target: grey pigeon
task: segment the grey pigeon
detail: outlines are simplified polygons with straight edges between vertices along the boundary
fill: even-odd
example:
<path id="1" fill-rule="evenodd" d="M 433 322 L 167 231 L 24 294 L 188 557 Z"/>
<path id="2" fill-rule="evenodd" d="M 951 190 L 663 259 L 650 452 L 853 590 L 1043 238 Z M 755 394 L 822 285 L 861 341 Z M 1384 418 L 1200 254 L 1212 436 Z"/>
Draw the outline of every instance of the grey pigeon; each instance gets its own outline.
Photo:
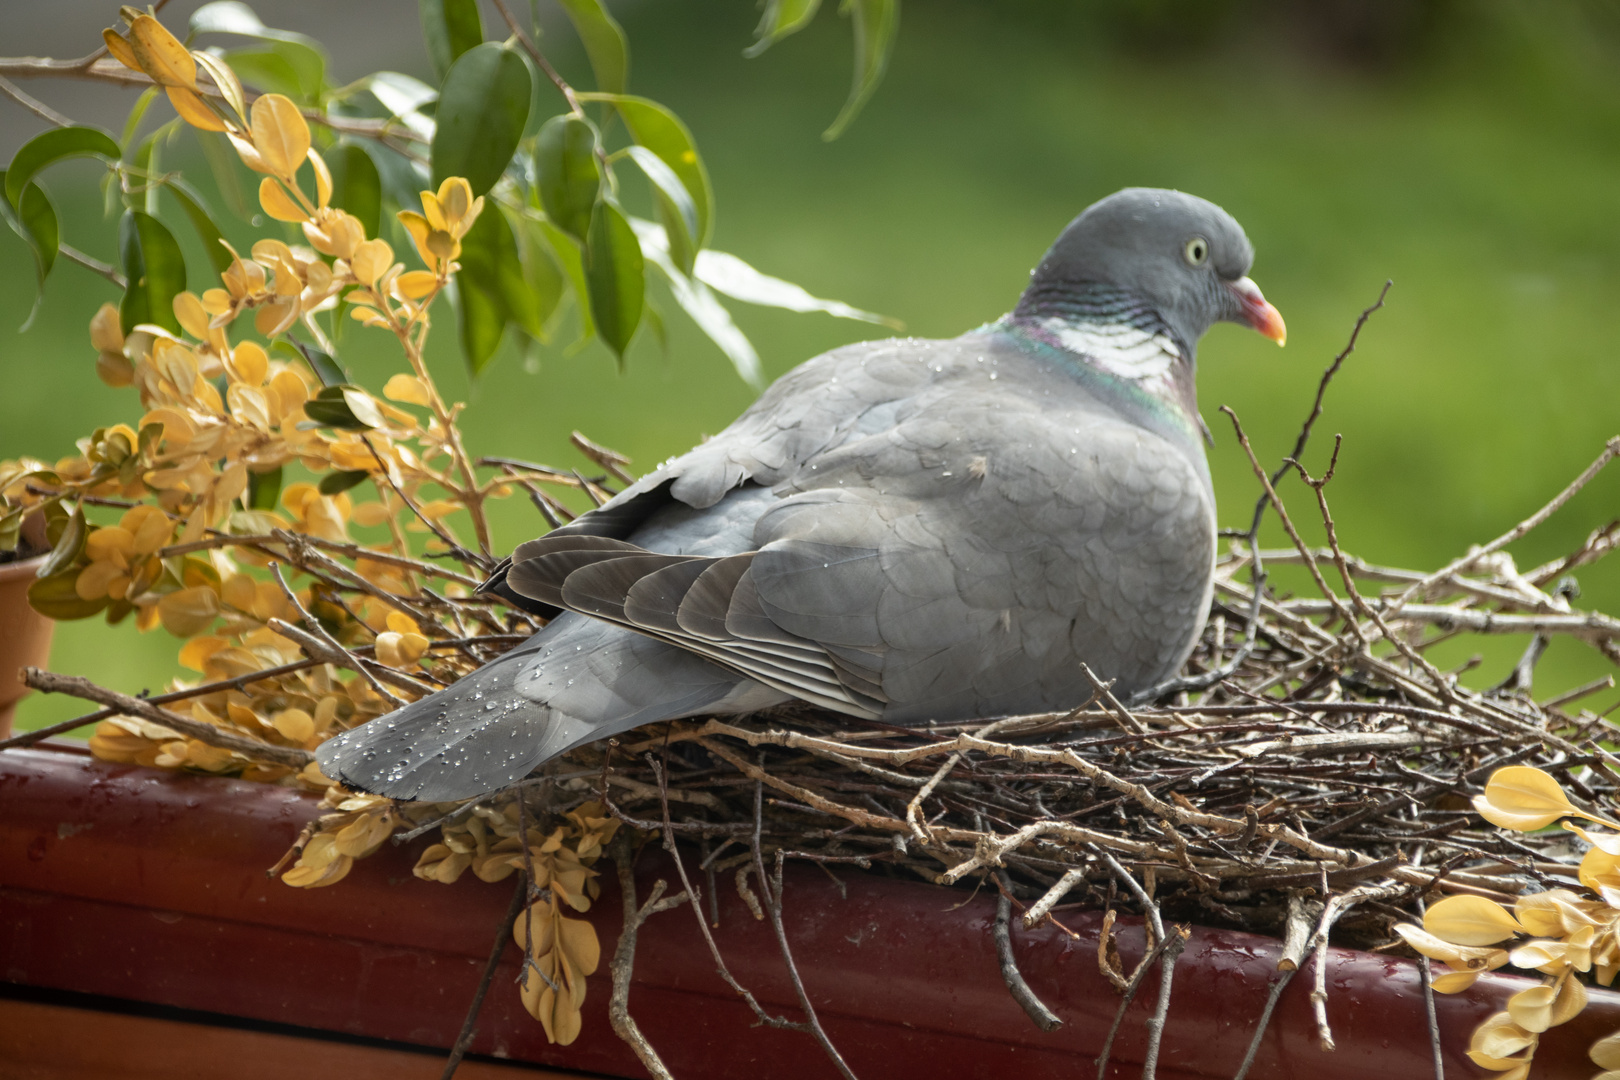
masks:
<path id="1" fill-rule="evenodd" d="M 1214 204 L 1173 190 L 1124 189 L 1077 216 L 1049 249 L 1012 314 L 951 340 L 898 339 L 854 344 L 811 359 L 777 381 L 724 432 L 648 474 L 600 508 L 519 547 L 484 587 L 551 621 L 523 644 L 448 688 L 328 741 L 316 752 L 323 772 L 353 788 L 405 799 L 444 801 L 472 797 L 511 783 L 568 749 L 648 723 L 698 715 L 747 713 L 798 699 L 856 717 L 902 725 L 1072 708 L 1094 694 L 1082 662 L 1125 695 L 1154 686 L 1180 669 L 1201 631 L 1211 596 L 1217 520 L 1194 387 L 1195 345 L 1215 321 L 1243 322 L 1282 343 L 1284 322 L 1248 276 L 1253 249 L 1236 220 Z"/>

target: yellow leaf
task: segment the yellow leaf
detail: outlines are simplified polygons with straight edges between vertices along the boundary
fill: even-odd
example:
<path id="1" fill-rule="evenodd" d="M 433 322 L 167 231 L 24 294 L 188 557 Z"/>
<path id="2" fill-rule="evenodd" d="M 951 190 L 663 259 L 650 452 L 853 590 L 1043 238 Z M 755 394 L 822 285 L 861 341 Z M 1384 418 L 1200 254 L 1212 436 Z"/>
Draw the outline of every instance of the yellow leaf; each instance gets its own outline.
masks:
<path id="1" fill-rule="evenodd" d="M 202 672 L 209 657 L 227 646 L 227 642 L 222 638 L 211 636 L 200 636 L 190 640 L 180 649 L 179 662 L 184 666 L 195 671 Z"/>
<path id="2" fill-rule="evenodd" d="M 299 306 L 296 299 L 279 299 L 259 307 L 255 313 L 254 322 L 255 329 L 264 337 L 274 337 L 288 330 L 296 321 L 299 314 Z"/>
<path id="3" fill-rule="evenodd" d="M 120 319 L 117 306 L 109 302 L 102 305 L 90 321 L 90 335 L 92 346 L 100 351 L 119 352 L 123 351 L 125 340 L 121 328 Z"/>
<path id="4" fill-rule="evenodd" d="M 1529 988 L 1512 996 L 1507 1003 L 1507 1010 L 1513 1021 L 1527 1032 L 1537 1033 L 1545 1031 L 1551 1024 L 1551 1008 L 1556 996 L 1556 989 L 1549 984 Z"/>
<path id="5" fill-rule="evenodd" d="M 1565 978 L 1551 1009 L 1550 1026 L 1558 1026 L 1568 1022 L 1580 1013 L 1587 1006 L 1588 996 L 1585 985 L 1575 978 Z"/>
<path id="6" fill-rule="evenodd" d="M 1445 994 L 1459 993 L 1471 987 L 1478 979 L 1481 972 L 1473 971 L 1453 971 L 1434 976 L 1431 982 L 1431 986 L 1435 992 Z"/>
<path id="7" fill-rule="evenodd" d="M 255 100 L 251 108 L 251 129 L 254 147 L 271 174 L 293 183 L 295 174 L 309 152 L 311 141 L 307 123 L 296 105 L 288 98 L 279 94 L 265 94 Z"/>
<path id="8" fill-rule="evenodd" d="M 423 270 L 405 272 L 397 278 L 395 284 L 395 293 L 405 298 L 414 300 L 422 298 L 432 292 L 438 285 L 438 278 L 433 272 Z"/>
<path id="9" fill-rule="evenodd" d="M 383 394 L 390 399 L 426 407 L 430 405 L 430 398 L 426 387 L 418 377 L 409 374 L 399 373 L 390 377 L 384 388 Z"/>
<path id="10" fill-rule="evenodd" d="M 109 28 L 103 31 L 103 39 L 110 54 L 121 63 L 128 68 L 135 71 L 141 71 L 139 62 L 128 40 L 113 29 Z"/>
<path id="11" fill-rule="evenodd" d="M 1501 1061 L 1537 1044 L 1536 1036 L 1522 1028 L 1508 1012 L 1499 1012 L 1488 1018 L 1476 1028 L 1471 1039 L 1470 1050 Z"/>
<path id="12" fill-rule="evenodd" d="M 234 72 L 227 63 L 205 52 L 193 51 L 191 55 L 210 77 L 235 114 L 237 121 L 246 123 L 247 111 L 245 97 L 242 87 Z"/>
<path id="13" fill-rule="evenodd" d="M 1424 929 L 1440 938 L 1459 945 L 1480 946 L 1490 945 L 1524 932 L 1524 927 L 1502 906 L 1481 897 L 1466 895 L 1447 896 L 1429 907 L 1424 918 Z"/>
<path id="14" fill-rule="evenodd" d="M 131 23 L 129 43 L 140 69 L 162 86 L 180 86 L 195 89 L 196 63 L 184 46 L 155 17 L 143 13 Z"/>
<path id="15" fill-rule="evenodd" d="M 1593 847 L 1587 851 L 1580 864 L 1578 874 L 1580 882 L 1595 891 L 1607 886 L 1612 887 L 1620 886 L 1620 858 L 1609 854 L 1598 847 Z"/>
<path id="16" fill-rule="evenodd" d="M 433 265 L 436 258 L 428 248 L 429 237 L 432 230 L 428 222 L 421 214 L 410 211 L 400 211 L 396 216 L 411 237 L 419 255 L 426 264 Z"/>
<path id="17" fill-rule="evenodd" d="M 1563 816 L 1577 813 L 1562 789 L 1552 777 L 1542 770 L 1527 766 L 1511 766 L 1496 770 L 1487 782 L 1484 794 L 1474 799 L 1475 809 L 1492 824 L 1520 831 L 1531 831 L 1544 827 Z"/>
<path id="18" fill-rule="evenodd" d="M 179 637 L 191 637 L 207 629 L 219 614 L 220 606 L 218 594 L 208 586 L 195 586 L 167 594 L 160 601 L 158 607 L 163 627 Z"/>
<path id="19" fill-rule="evenodd" d="M 128 561 L 135 551 L 135 537 L 130 531 L 119 525 L 94 529 L 86 539 L 85 554 L 93 561 L 107 560 L 115 563 L 121 568 L 127 568 Z"/>
<path id="20" fill-rule="evenodd" d="M 124 575 L 124 571 L 111 561 L 99 561 L 92 563 L 81 571 L 75 580 L 75 591 L 80 598 L 87 601 L 93 601 L 109 595 L 110 588 L 115 579 Z"/>
<path id="21" fill-rule="evenodd" d="M 1620 1070 L 1620 1030 L 1594 1042 L 1589 1049 L 1589 1059 L 1605 1070 Z"/>
<path id="22" fill-rule="evenodd" d="M 317 193 L 317 206 L 323 208 L 327 206 L 330 200 L 333 186 L 332 178 L 329 169 L 321 156 L 313 147 L 306 153 L 315 176 Z"/>
<path id="23" fill-rule="evenodd" d="M 260 203 L 266 213 L 276 220 L 295 223 L 307 221 L 308 215 L 287 193 L 279 181 L 269 175 L 262 179 L 259 190 Z"/>
<path id="24" fill-rule="evenodd" d="M 276 713 L 272 720 L 272 725 L 278 733 L 290 741 L 299 744 L 306 742 L 314 733 L 314 721 L 308 712 L 297 708 L 289 708 Z"/>
<path id="25" fill-rule="evenodd" d="M 168 86 L 166 92 L 171 104 L 182 119 L 192 126 L 205 131 L 222 132 L 227 130 L 227 125 L 195 92 L 184 87 Z"/>
<path id="26" fill-rule="evenodd" d="M 372 285 L 393 260 L 393 252 L 391 246 L 384 240 L 374 238 L 357 246 L 351 260 L 351 269 L 358 281 L 368 287 Z"/>
<path id="27" fill-rule="evenodd" d="M 226 366 L 229 373 L 242 383 L 255 387 L 263 383 L 268 371 L 269 359 L 263 347 L 253 342 L 241 342 L 232 352 L 230 360 Z"/>
<path id="28" fill-rule="evenodd" d="M 209 316 L 198 296 L 190 291 L 185 291 L 176 295 L 173 301 L 174 314 L 184 330 L 195 338 L 207 340 Z"/>
<path id="29" fill-rule="evenodd" d="M 1612 856 L 1620 856 L 1620 832 L 1588 830 L 1571 822 L 1562 822 L 1562 827 L 1579 835 L 1591 845 Z"/>
<path id="30" fill-rule="evenodd" d="M 444 220 L 443 227 L 462 235 L 465 230 L 457 230 L 456 227 L 471 209 L 473 200 L 469 182 L 461 177 L 449 177 L 442 182 L 436 196 L 436 201 Z M 428 202 L 424 198 L 424 206 Z"/>

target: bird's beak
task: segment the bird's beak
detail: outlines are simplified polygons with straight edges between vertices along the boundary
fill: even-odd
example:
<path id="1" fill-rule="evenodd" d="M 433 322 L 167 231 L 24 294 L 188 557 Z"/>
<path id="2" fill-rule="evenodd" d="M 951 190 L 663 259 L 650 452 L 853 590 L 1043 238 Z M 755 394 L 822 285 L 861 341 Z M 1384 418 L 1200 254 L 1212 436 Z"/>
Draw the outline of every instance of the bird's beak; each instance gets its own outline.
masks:
<path id="1" fill-rule="evenodd" d="M 1259 288 L 1251 279 L 1245 276 L 1227 283 L 1226 287 L 1233 293 L 1241 305 L 1245 320 L 1255 329 L 1281 346 L 1286 343 L 1286 328 L 1282 315 L 1264 297 Z"/>

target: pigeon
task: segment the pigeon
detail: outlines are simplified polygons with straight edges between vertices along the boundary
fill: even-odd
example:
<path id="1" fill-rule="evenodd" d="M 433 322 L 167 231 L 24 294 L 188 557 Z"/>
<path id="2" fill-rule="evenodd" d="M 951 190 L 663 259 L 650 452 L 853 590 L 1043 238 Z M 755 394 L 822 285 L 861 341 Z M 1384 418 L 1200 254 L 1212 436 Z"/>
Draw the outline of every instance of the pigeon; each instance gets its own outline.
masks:
<path id="1" fill-rule="evenodd" d="M 725 431 L 644 476 L 600 507 L 517 548 L 482 588 L 550 621 L 520 645 L 447 688 L 328 740 L 316 751 L 321 770 L 350 788 L 405 800 L 458 801 L 508 786 L 569 749 L 653 722 L 703 715 L 741 715 L 796 701 L 895 726 L 1069 709 L 1086 703 L 1108 679 L 1120 696 L 1149 690 L 1180 670 L 1201 633 L 1212 594 L 1217 518 L 1194 382 L 1196 344 L 1214 322 L 1240 322 L 1283 344 L 1285 323 L 1248 275 L 1254 252 L 1240 225 L 1216 204 L 1173 190 L 1130 188 L 1102 199 L 1073 219 L 1044 256 L 1012 313 L 951 340 L 894 339 L 853 344 L 810 359 L 778 380 Z"/>

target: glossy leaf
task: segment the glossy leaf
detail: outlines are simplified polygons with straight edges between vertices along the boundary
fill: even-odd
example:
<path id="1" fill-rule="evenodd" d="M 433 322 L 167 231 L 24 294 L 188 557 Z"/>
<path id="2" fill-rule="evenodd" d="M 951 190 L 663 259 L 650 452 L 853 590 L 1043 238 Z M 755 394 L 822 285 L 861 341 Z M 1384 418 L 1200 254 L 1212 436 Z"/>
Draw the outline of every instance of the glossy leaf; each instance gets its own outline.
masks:
<path id="1" fill-rule="evenodd" d="M 623 94 L 627 88 L 629 63 L 627 42 L 623 30 L 607 11 L 601 0 L 559 0 L 583 43 L 600 91 L 615 94 Z"/>
<path id="2" fill-rule="evenodd" d="M 604 201 L 598 205 L 592 216 L 586 247 L 585 272 L 589 290 L 589 301 L 598 336 L 620 359 L 639 323 L 644 303 L 645 280 L 644 259 L 635 233 L 622 211 L 614 203 Z"/>
<path id="3" fill-rule="evenodd" d="M 323 495 L 335 495 L 354 487 L 368 479 L 370 474 L 366 469 L 358 470 L 334 471 L 323 477 L 318 485 L 319 492 Z"/>
<path id="4" fill-rule="evenodd" d="M 65 526 L 54 544 L 50 556 L 37 573 L 37 577 L 44 578 L 62 572 L 74 564 L 84 547 L 88 530 L 82 504 L 79 504 L 66 519 Z"/>
<path id="5" fill-rule="evenodd" d="M 884 74 L 898 29 L 900 10 L 899 0 L 844 0 L 839 13 L 853 16 L 855 67 L 850 95 L 835 121 L 823 134 L 824 139 L 830 141 L 838 138 L 859 113 L 874 92 Z"/>
<path id="6" fill-rule="evenodd" d="M 298 69 L 283 55 L 271 46 L 228 50 L 225 54 L 226 61 L 242 83 L 264 92 L 280 93 L 291 98 L 307 98 Z"/>
<path id="7" fill-rule="evenodd" d="M 535 334 L 525 327 L 525 332 L 537 340 L 547 341 L 552 330 L 548 325 L 559 308 L 566 286 L 566 280 L 556 254 L 538 223 L 526 217 L 520 217 L 511 221 L 518 243 L 523 270 L 523 281 L 526 291 L 534 300 L 540 332 Z"/>
<path id="8" fill-rule="evenodd" d="M 695 204 L 677 174 L 660 158 L 647 148 L 632 144 L 625 151 L 652 183 L 661 222 L 665 227 L 672 258 L 682 272 L 691 275 L 697 253 L 698 224 Z"/>
<path id="9" fill-rule="evenodd" d="M 365 392 L 355 387 L 340 384 L 325 387 L 304 404 L 304 411 L 310 422 L 316 427 L 329 427 L 347 430 L 364 430 L 381 425 L 382 417 L 376 405 Z"/>
<path id="10" fill-rule="evenodd" d="M 580 245 L 571 237 L 549 221 L 541 221 L 535 223 L 541 234 L 546 240 L 578 302 L 581 324 L 580 329 L 581 341 L 596 335 L 596 329 L 588 300 L 589 288 L 585 273 L 584 254 Z"/>
<path id="11" fill-rule="evenodd" d="M 210 216 L 200 194 L 186 182 L 177 178 L 170 178 L 166 184 L 170 192 L 181 205 L 203 245 L 204 250 L 216 272 L 223 273 L 232 263 L 233 257 L 223 242 L 222 233 Z"/>
<path id="12" fill-rule="evenodd" d="M 450 176 L 466 177 L 475 197 L 484 194 L 499 180 L 514 154 L 524 129 L 531 100 L 532 82 L 527 64 L 513 50 L 494 43 L 485 43 L 464 53 L 450 68 L 441 87 L 431 152 L 432 184 L 435 188 Z"/>
<path id="13" fill-rule="evenodd" d="M 462 347 L 471 372 L 476 376 L 494 355 L 508 322 L 536 339 L 544 336 L 543 317 L 537 297 L 526 287 L 524 267 L 518 244 L 506 215 L 493 207 L 480 216 L 462 241 L 461 269 L 457 275 L 460 304 L 460 324 Z"/>
<path id="14" fill-rule="evenodd" d="M 724 295 L 752 304 L 781 308 L 797 312 L 824 312 L 837 317 L 883 325 L 900 330 L 903 326 L 896 320 L 834 300 L 817 298 L 798 285 L 760 272 L 738 257 L 724 252 L 707 250 L 698 254 L 696 261 L 696 277 Z"/>
<path id="15" fill-rule="evenodd" d="M 758 56 L 775 43 L 807 26 L 819 9 L 820 0 L 767 0 L 761 20 L 756 30 L 756 42 L 743 52 L 745 56 L 751 58 Z"/>
<path id="16" fill-rule="evenodd" d="M 374 74 L 363 80 L 363 84 L 393 117 L 401 121 L 415 134 L 429 140 L 433 138 L 436 128 L 435 121 L 421 110 L 437 100 L 438 92 L 432 87 L 413 77 L 392 71 L 382 71 Z"/>
<path id="17" fill-rule="evenodd" d="M 425 44 L 436 76 L 442 80 L 454 61 L 467 51 L 483 42 L 483 31 L 476 0 L 419 0 L 419 14 Z"/>
<path id="18" fill-rule="evenodd" d="M 119 231 L 119 252 L 122 271 L 127 281 L 126 291 L 119 308 L 122 330 L 127 335 L 137 324 L 152 323 L 178 335 L 181 329 L 173 311 L 174 297 L 186 289 L 186 272 L 181 250 L 171 233 L 158 219 L 140 211 L 128 210 L 122 219 Z"/>
<path id="19" fill-rule="evenodd" d="M 341 386 L 348 383 L 348 375 L 333 357 L 322 350 L 293 339 L 280 338 L 272 346 L 272 351 L 284 354 L 294 359 L 302 358 L 307 362 L 324 387 Z"/>
<path id="20" fill-rule="evenodd" d="M 592 213 L 601 192 L 602 174 L 597 154 L 599 139 L 595 126 L 583 117 L 565 115 L 551 118 L 541 129 L 536 142 L 535 161 L 538 191 L 543 209 L 555 225 L 582 241 L 586 238 Z"/>
<path id="21" fill-rule="evenodd" d="M 318 101 L 325 81 L 327 62 L 325 48 L 316 39 L 300 33 L 272 28 L 265 25 L 248 5 L 237 0 L 218 0 L 203 6 L 193 13 L 190 23 L 193 33 L 225 33 L 273 42 L 272 51 L 282 58 L 296 73 L 300 95 Z"/>
<path id="22" fill-rule="evenodd" d="M 359 220 L 368 237 L 378 237 L 381 223 L 381 182 L 378 169 L 370 154 L 361 146 L 354 144 L 344 144 L 333 148 L 325 155 L 332 178 L 333 188 L 331 205 L 350 213 Z"/>
<path id="23" fill-rule="evenodd" d="M 4 190 L 6 198 L 13 206 L 18 205 L 27 184 L 43 170 L 56 162 L 76 157 L 97 156 L 116 162 L 122 153 L 113 137 L 100 129 L 78 126 L 71 126 L 47 131 L 31 139 L 18 149 L 6 169 Z"/>
<path id="24" fill-rule="evenodd" d="M 28 315 L 18 332 L 28 330 L 37 314 L 43 299 L 45 281 L 54 265 L 59 248 L 59 226 L 54 208 L 41 188 L 31 182 L 23 192 L 22 205 L 14 208 L 10 203 L 0 198 L 0 216 L 4 216 L 9 227 L 27 243 L 34 258 L 36 273 L 36 292 Z M 0 170 L 0 185 L 6 173 Z"/>
<path id="25" fill-rule="evenodd" d="M 283 481 L 283 466 L 278 466 L 266 472 L 250 472 L 245 503 L 249 510 L 276 510 Z"/>
<path id="26" fill-rule="evenodd" d="M 664 275 L 677 302 L 698 327 L 717 345 L 733 364 L 740 377 L 756 389 L 763 388 L 764 382 L 758 355 L 749 341 L 711 291 L 700 281 L 687 277 L 671 262 L 665 230 L 655 223 L 633 218 L 632 223 L 647 261 L 652 262 Z"/>
<path id="27" fill-rule="evenodd" d="M 652 151 L 671 168 L 691 195 L 698 221 L 697 240 L 700 248 L 712 232 L 713 206 L 712 186 L 689 130 L 670 110 L 651 100 L 632 96 L 599 94 L 580 94 L 581 100 L 608 101 L 614 105 L 635 143 Z"/>

